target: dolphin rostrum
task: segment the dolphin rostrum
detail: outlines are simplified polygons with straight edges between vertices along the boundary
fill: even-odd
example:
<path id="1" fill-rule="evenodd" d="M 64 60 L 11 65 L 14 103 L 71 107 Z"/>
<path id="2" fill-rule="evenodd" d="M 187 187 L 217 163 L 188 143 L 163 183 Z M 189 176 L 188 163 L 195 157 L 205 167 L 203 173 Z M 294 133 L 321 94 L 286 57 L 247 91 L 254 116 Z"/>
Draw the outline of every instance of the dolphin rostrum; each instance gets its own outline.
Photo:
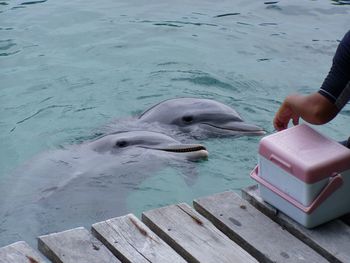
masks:
<path id="1" fill-rule="evenodd" d="M 262 128 L 252 124 L 246 123 L 234 109 L 224 104 L 211 99 L 191 98 L 176 98 L 163 101 L 146 110 L 138 117 L 138 121 L 146 123 L 156 123 L 162 125 L 171 125 L 171 127 L 175 127 L 186 133 L 190 134 L 194 137 L 206 137 L 229 136 L 252 135 L 259 135 L 266 134 Z"/>

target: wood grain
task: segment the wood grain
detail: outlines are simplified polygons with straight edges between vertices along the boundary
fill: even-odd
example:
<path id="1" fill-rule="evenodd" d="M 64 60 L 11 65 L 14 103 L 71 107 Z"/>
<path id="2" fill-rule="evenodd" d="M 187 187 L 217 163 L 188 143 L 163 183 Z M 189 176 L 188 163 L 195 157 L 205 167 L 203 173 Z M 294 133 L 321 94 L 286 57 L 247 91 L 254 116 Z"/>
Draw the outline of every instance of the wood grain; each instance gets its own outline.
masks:
<path id="1" fill-rule="evenodd" d="M 242 262 L 246 263 L 251 262 L 257 262 L 254 258 L 245 251 L 221 232 L 211 223 L 186 204 L 182 203 L 183 204 L 173 205 L 149 211 L 143 213 L 142 219 L 148 227 L 149 227 L 189 262 L 222 263 Z"/>
<path id="2" fill-rule="evenodd" d="M 148 263 L 150 262 L 157 263 L 167 262 L 172 263 L 185 263 L 186 261 L 161 239 L 149 229 L 146 225 L 133 215 L 129 213 L 129 215 L 111 219 L 97 223 L 92 226 L 92 233 L 123 262 Z"/>
<path id="3" fill-rule="evenodd" d="M 109 263 L 119 263 L 120 261 L 98 240 L 89 233 L 90 232 L 84 228 L 81 227 L 70 230 L 38 237 L 38 249 L 53 262 L 66 263 L 84 263 L 88 262 Z"/>
<path id="4" fill-rule="evenodd" d="M 310 262 L 329 262 L 301 241 L 282 228 L 276 223 L 260 212 L 234 192 L 225 192 L 222 193 L 194 200 L 194 206 L 196 210 L 208 219 L 219 229 L 234 241 L 239 244 L 260 262 L 291 262 L 295 263 Z"/>
<path id="5" fill-rule="evenodd" d="M 23 241 L 19 241 L 10 245 L 0 248 L 0 263 L 42 263 L 46 262 L 40 254 L 30 247 L 27 243 Z"/>
<path id="6" fill-rule="evenodd" d="M 281 212 L 277 211 L 275 208 L 263 201 L 259 194 L 257 185 L 242 189 L 242 197 L 245 199 L 256 208 L 276 222 L 292 234 L 312 248 L 331 262 L 350 262 L 350 227 L 340 220 L 334 220 L 312 229 L 308 229 L 299 224 Z"/>

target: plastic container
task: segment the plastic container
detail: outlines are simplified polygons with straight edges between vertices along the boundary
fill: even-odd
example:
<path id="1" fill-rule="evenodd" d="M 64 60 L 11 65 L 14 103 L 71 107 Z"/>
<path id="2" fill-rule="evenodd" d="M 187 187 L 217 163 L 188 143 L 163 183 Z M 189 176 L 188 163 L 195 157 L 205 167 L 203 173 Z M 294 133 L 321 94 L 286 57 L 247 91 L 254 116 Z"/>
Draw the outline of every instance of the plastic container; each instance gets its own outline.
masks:
<path id="1" fill-rule="evenodd" d="M 305 124 L 301 124 L 280 132 L 265 137 L 260 141 L 259 148 L 259 161 L 257 166 L 252 172 L 250 176 L 259 183 L 260 195 L 264 200 L 306 227 L 311 228 L 350 212 L 350 150 L 338 143 L 322 135 L 312 128 Z"/>

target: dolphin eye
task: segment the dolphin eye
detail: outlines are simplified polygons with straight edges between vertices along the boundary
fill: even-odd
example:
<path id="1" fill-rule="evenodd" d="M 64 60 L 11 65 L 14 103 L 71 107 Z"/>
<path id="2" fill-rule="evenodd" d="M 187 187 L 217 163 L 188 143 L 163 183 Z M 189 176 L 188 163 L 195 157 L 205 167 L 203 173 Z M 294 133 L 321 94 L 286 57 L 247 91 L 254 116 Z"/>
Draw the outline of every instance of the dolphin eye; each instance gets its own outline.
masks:
<path id="1" fill-rule="evenodd" d="M 116 142 L 116 146 L 122 148 L 129 146 L 128 145 L 127 141 L 123 140 L 118 141 Z"/>
<path id="2" fill-rule="evenodd" d="M 191 123 L 193 121 L 193 117 L 191 116 L 183 116 L 182 119 L 185 123 Z"/>

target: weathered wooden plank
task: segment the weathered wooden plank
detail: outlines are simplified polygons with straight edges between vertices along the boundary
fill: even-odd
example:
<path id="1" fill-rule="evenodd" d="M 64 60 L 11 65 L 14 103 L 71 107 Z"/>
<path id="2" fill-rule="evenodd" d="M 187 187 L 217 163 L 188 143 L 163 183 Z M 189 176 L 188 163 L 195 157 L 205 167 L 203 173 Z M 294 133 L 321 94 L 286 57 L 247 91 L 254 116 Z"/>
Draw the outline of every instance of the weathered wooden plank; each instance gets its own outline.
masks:
<path id="1" fill-rule="evenodd" d="M 225 192 L 222 193 L 194 200 L 194 208 L 200 213 L 212 222 L 215 226 L 252 255 L 260 262 L 329 262 L 304 243 L 282 228 L 276 223 L 249 204 L 234 192 Z"/>
<path id="2" fill-rule="evenodd" d="M 147 263 L 151 262 L 156 263 L 156 262 L 163 263 L 169 262 L 170 263 L 185 263 L 186 261 L 161 239 L 151 231 L 148 227 L 132 214 L 112 219 L 97 223 L 92 226 L 92 232 L 109 250 L 123 262 Z"/>
<path id="3" fill-rule="evenodd" d="M 311 247 L 331 262 L 350 262 L 350 227 L 340 220 L 334 220 L 313 229 L 307 229 L 293 220 L 289 217 L 278 211 L 273 207 L 263 201 L 259 194 L 258 187 L 255 185 L 242 190 L 242 197 L 245 199 L 255 207 L 280 225 L 302 241 Z"/>
<path id="4" fill-rule="evenodd" d="M 23 241 L 19 241 L 10 245 L 0 248 L 0 263 L 42 263 L 46 262 L 40 254 L 30 247 L 27 243 Z"/>
<path id="5" fill-rule="evenodd" d="M 66 263 L 84 263 L 88 262 L 111 263 L 115 263 L 120 262 L 103 244 L 89 233 L 90 232 L 84 228 L 81 227 L 70 230 L 38 237 L 38 249 L 53 262 Z"/>
<path id="6" fill-rule="evenodd" d="M 149 211 L 142 213 L 142 220 L 159 236 L 165 241 L 189 262 L 222 263 L 242 262 L 246 263 L 251 262 L 257 262 L 254 258 L 212 225 L 211 223 L 186 204 L 177 204 Z"/>

